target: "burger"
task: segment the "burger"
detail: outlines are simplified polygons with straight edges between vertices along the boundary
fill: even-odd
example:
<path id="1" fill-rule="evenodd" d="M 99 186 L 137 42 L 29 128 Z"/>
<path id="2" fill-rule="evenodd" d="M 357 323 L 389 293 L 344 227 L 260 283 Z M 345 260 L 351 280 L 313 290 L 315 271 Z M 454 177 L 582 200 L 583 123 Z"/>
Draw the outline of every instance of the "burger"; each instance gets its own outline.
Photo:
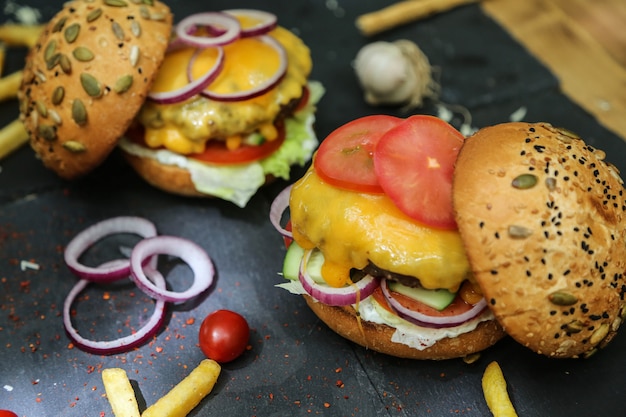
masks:
<path id="1" fill-rule="evenodd" d="M 432 116 L 418 115 L 404 119 L 378 115 L 357 119 L 335 130 L 322 142 L 307 173 L 274 201 L 273 223 L 278 224 L 278 213 L 289 208 L 289 222 L 283 231 L 288 243 L 282 274 L 288 280 L 277 285 L 303 297 L 314 313 L 336 333 L 366 348 L 397 357 L 440 360 L 466 356 L 486 349 L 508 334 L 537 353 L 558 358 L 587 356 L 608 343 L 616 332 L 624 313 L 624 260 L 623 187 L 616 169 L 603 161 L 603 153 L 587 145 L 572 133 L 545 124 L 509 123 L 482 129 L 466 139 L 449 124 Z"/>
<path id="2" fill-rule="evenodd" d="M 243 207 L 262 185 L 275 178 L 289 178 L 291 165 L 307 163 L 318 143 L 313 128 L 315 105 L 323 93 L 321 84 L 307 81 L 312 67 L 309 49 L 299 37 L 277 25 L 276 15 L 248 9 L 201 13 L 187 16 L 173 27 L 170 10 L 163 3 L 105 2 L 100 3 L 70 2 L 52 21 L 27 59 L 24 82 L 20 93 L 22 118 L 31 135 L 31 144 L 46 165 L 66 179 L 79 178 L 94 169 L 117 147 L 140 176 L 150 184 L 165 191 L 186 196 L 207 196 L 223 198 Z M 60 117 L 49 119 L 43 128 L 42 109 Z M 67 29 L 78 27 L 84 30 L 74 30 L 68 41 Z M 64 72 L 61 61 L 72 67 Z"/>

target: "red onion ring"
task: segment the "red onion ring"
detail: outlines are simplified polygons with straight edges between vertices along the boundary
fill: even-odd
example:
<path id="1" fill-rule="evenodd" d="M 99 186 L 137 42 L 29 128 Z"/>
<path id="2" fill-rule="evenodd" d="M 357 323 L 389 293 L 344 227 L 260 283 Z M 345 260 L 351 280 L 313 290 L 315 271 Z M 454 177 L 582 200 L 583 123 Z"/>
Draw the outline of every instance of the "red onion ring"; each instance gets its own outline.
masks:
<path id="1" fill-rule="evenodd" d="M 281 223 L 282 217 L 285 212 L 289 206 L 289 201 L 292 185 L 289 185 L 278 194 L 272 202 L 270 208 L 270 222 L 274 227 L 281 235 L 285 237 L 292 238 L 293 236 L 292 232 L 282 227 Z"/>
<path id="2" fill-rule="evenodd" d="M 426 315 L 412 310 L 405 307 L 394 298 L 391 295 L 385 279 L 383 279 L 380 284 L 382 292 L 390 305 L 400 317 L 414 324 L 422 327 L 437 328 L 441 328 L 454 327 L 462 324 L 476 317 L 486 309 L 487 305 L 486 300 L 483 298 L 469 310 L 464 313 L 455 316 L 435 317 Z"/>
<path id="3" fill-rule="evenodd" d="M 205 251 L 201 247 L 190 241 L 182 238 L 171 236 L 158 236 L 145 239 L 136 244 L 131 253 L 130 264 L 131 278 L 141 290 L 155 299 L 173 302 L 184 302 L 198 295 L 210 287 L 215 273 L 213 263 Z M 194 281 L 190 288 L 181 292 L 170 291 L 158 287 L 147 278 L 144 272 L 143 264 L 147 259 L 159 254 L 165 254 L 178 257 L 187 263 L 193 271 Z"/>
<path id="4" fill-rule="evenodd" d="M 241 27 L 238 20 L 234 17 L 228 14 L 219 12 L 206 12 L 189 15 L 176 25 L 175 30 L 177 37 L 189 45 L 199 48 L 203 48 L 217 46 L 222 46 L 231 43 L 239 38 L 241 34 Z M 217 35 L 212 37 L 204 36 L 196 36 L 194 28 L 206 26 L 213 29 L 217 28 L 219 31 L 213 31 Z"/>
<path id="5" fill-rule="evenodd" d="M 202 90 L 201 94 L 210 99 L 218 101 L 238 101 L 251 99 L 259 96 L 274 88 L 282 79 L 287 71 L 288 61 L 287 54 L 282 44 L 272 37 L 267 35 L 262 35 L 255 38 L 260 41 L 273 47 L 279 53 L 279 67 L 274 74 L 262 83 L 251 89 L 226 94 L 216 93 L 206 89 Z"/>
<path id="6" fill-rule="evenodd" d="M 360 301 L 370 296 L 379 285 L 379 279 L 368 274 L 360 280 L 352 285 L 345 286 L 339 288 L 322 285 L 315 282 L 306 271 L 306 265 L 311 255 L 312 250 L 306 250 L 300 266 L 299 279 L 304 289 L 310 296 L 323 303 L 330 306 L 342 306 L 355 304 Z"/>
<path id="7" fill-rule="evenodd" d="M 83 291 L 91 282 L 85 279 L 80 279 L 69 293 L 64 301 L 63 310 L 63 321 L 66 332 L 72 341 L 81 349 L 91 353 L 97 354 L 108 355 L 125 352 L 141 345 L 154 336 L 162 325 L 165 317 L 165 302 L 162 300 L 156 300 L 155 307 L 152 315 L 148 321 L 137 331 L 129 335 L 110 341 L 95 341 L 87 339 L 81 336 L 72 324 L 71 317 L 71 307 L 79 293 Z M 166 289 L 165 279 L 157 270 L 147 267 L 146 272 L 154 282 L 157 287 L 161 289 Z M 103 269 L 112 266 L 109 264 L 120 264 L 121 260 L 117 260 L 102 265 Z"/>
<path id="8" fill-rule="evenodd" d="M 184 101 L 200 93 L 214 81 L 220 73 L 224 64 L 224 53 L 223 48 L 217 46 L 218 56 L 214 65 L 210 68 L 199 78 L 192 80 L 191 73 L 191 68 L 195 60 L 202 49 L 198 49 L 190 59 L 187 72 L 190 82 L 183 87 L 172 91 L 162 92 L 150 92 L 147 97 L 153 101 L 160 104 L 172 104 Z"/>
<path id="9" fill-rule="evenodd" d="M 130 273 L 130 262 L 127 260 L 121 260 L 118 262 L 109 262 L 97 268 L 87 266 L 79 262 L 80 256 L 97 241 L 109 235 L 120 233 L 127 233 L 136 234 L 144 238 L 149 238 L 157 235 L 156 227 L 153 223 L 145 219 L 138 217 L 123 217 L 116 217 L 101 221 L 89 227 L 78 234 L 69 242 L 64 252 L 64 256 L 65 262 L 72 273 L 83 279 L 101 282 L 110 282 L 127 277 Z"/>
<path id="10" fill-rule="evenodd" d="M 251 27 L 241 29 L 241 37 L 249 37 L 263 35 L 277 27 L 277 16 L 271 13 L 264 11 L 253 9 L 231 9 L 222 11 L 235 17 L 242 16 L 249 17 L 259 22 L 257 24 Z"/>

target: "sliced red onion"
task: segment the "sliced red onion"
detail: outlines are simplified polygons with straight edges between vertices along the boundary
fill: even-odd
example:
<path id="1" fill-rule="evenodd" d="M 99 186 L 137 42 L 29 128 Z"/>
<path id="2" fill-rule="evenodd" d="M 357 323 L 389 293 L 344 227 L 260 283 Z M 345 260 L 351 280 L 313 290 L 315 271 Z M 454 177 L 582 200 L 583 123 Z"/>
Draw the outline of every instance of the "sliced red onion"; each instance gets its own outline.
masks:
<path id="1" fill-rule="evenodd" d="M 281 223 L 282 217 L 285 212 L 289 206 L 289 201 L 292 185 L 289 185 L 279 193 L 273 201 L 270 207 L 270 222 L 281 235 L 285 237 L 292 238 L 293 236 L 292 232 L 282 227 Z"/>
<path id="2" fill-rule="evenodd" d="M 469 310 L 461 314 L 454 316 L 429 316 L 412 310 L 405 307 L 391 295 L 385 279 L 382 280 L 380 285 L 382 292 L 390 305 L 396 312 L 399 316 L 412 323 L 421 327 L 440 328 L 454 327 L 462 324 L 480 315 L 487 307 L 486 300 L 483 298 Z"/>
<path id="3" fill-rule="evenodd" d="M 313 251 L 307 250 L 304 255 L 300 266 L 299 279 L 305 291 L 312 297 L 320 302 L 330 306 L 342 306 L 355 304 L 360 301 L 370 296 L 379 285 L 379 279 L 368 274 L 356 283 L 342 287 L 332 287 L 320 284 L 314 281 L 306 270 L 306 265 Z"/>
<path id="4" fill-rule="evenodd" d="M 107 263 L 99 267 L 90 267 L 83 264 L 79 261 L 80 256 L 90 247 L 99 240 L 109 235 L 120 233 L 136 234 L 144 238 L 149 238 L 157 235 L 157 231 L 155 225 L 151 222 L 145 219 L 138 217 L 116 217 L 101 221 L 89 227 L 81 232 L 72 239 L 67 246 L 64 253 L 64 258 L 69 270 L 81 278 L 92 281 L 109 282 L 127 277 L 130 272 L 130 264 L 129 260 Z"/>
<path id="5" fill-rule="evenodd" d="M 194 47 L 201 48 L 221 46 L 231 43 L 239 38 L 241 34 L 241 27 L 238 20 L 231 15 L 219 12 L 205 12 L 190 15 L 179 22 L 176 26 L 175 31 L 177 38 Z M 216 36 L 197 36 L 194 34 L 197 27 L 209 27 Z"/>
<path id="6" fill-rule="evenodd" d="M 137 331 L 129 335 L 110 341 L 96 341 L 87 339 L 81 336 L 72 324 L 71 315 L 71 307 L 79 293 L 83 291 L 91 282 L 81 278 L 68 294 L 64 302 L 63 311 L 63 321 L 66 332 L 75 345 L 81 349 L 91 353 L 97 354 L 108 355 L 126 352 L 141 345 L 150 339 L 156 334 L 163 323 L 165 315 L 165 302 L 162 300 L 156 300 L 155 307 L 152 315 L 148 321 Z M 154 282 L 155 286 L 161 289 L 165 289 L 166 285 L 165 280 L 161 274 L 156 270 L 149 267 L 145 267 L 146 272 Z M 100 266 L 106 268 L 113 264 L 121 263 L 117 260 Z"/>
<path id="7" fill-rule="evenodd" d="M 132 250 L 130 260 L 131 268 L 131 278 L 141 290 L 155 299 L 173 302 L 184 302 L 198 295 L 210 287 L 215 273 L 213 263 L 205 251 L 198 245 L 188 240 L 179 237 L 169 236 L 156 236 L 139 242 Z M 147 278 L 142 267 L 146 260 L 158 254 L 165 254 L 178 257 L 187 263 L 193 272 L 194 281 L 190 288 L 181 292 L 170 291 L 158 287 Z"/>
<path id="8" fill-rule="evenodd" d="M 207 98 L 218 101 L 238 101 L 251 99 L 264 94 L 275 87 L 279 83 L 286 73 L 288 60 L 286 51 L 282 45 L 277 40 L 270 36 L 263 35 L 256 37 L 256 39 L 273 47 L 279 55 L 279 67 L 274 74 L 262 83 L 250 89 L 226 94 L 218 93 L 205 89 L 201 92 Z"/>
<path id="9" fill-rule="evenodd" d="M 237 17 L 242 16 L 248 17 L 259 22 L 253 26 L 241 29 L 241 37 L 249 37 L 263 35 L 277 27 L 277 16 L 271 13 L 264 11 L 253 9 L 231 9 L 229 10 L 223 10 L 224 13 Z"/>
<path id="10" fill-rule="evenodd" d="M 171 91 L 163 92 L 150 92 L 147 97 L 158 104 L 172 104 L 184 101 L 202 92 L 209 84 L 215 80 L 222 70 L 224 63 L 224 53 L 223 48 L 217 46 L 218 56 L 214 65 L 210 68 L 200 77 L 194 80 L 191 78 L 191 68 L 199 53 L 204 50 L 198 49 L 194 54 L 190 60 L 187 71 L 190 82 L 182 88 Z"/>

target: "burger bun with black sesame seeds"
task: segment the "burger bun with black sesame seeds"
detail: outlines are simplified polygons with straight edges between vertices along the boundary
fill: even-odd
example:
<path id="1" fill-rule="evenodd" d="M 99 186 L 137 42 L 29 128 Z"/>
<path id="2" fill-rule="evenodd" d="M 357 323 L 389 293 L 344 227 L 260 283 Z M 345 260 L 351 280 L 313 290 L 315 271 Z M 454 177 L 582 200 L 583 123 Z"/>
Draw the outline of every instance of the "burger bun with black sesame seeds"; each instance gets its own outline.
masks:
<path id="1" fill-rule="evenodd" d="M 172 28 L 172 15 L 168 6 L 158 1 L 142 2 L 119 0 L 101 0 L 91 1 L 77 0 L 66 3 L 44 28 L 37 43 L 28 53 L 18 96 L 20 103 L 20 118 L 29 134 L 31 146 L 44 165 L 66 179 L 74 179 L 85 175 L 101 164 L 116 146 L 121 136 L 128 128 L 144 102 L 165 54 Z"/>
<path id="2" fill-rule="evenodd" d="M 465 140 L 456 164 L 453 185 L 453 202 L 457 224 L 476 280 L 497 320 L 513 339 L 537 353 L 554 358 L 587 357 L 606 345 L 615 335 L 624 317 L 626 284 L 624 275 L 626 268 L 626 200 L 623 183 L 616 168 L 604 161 L 605 153 L 590 146 L 573 133 L 547 124 L 514 122 L 485 127 Z"/>

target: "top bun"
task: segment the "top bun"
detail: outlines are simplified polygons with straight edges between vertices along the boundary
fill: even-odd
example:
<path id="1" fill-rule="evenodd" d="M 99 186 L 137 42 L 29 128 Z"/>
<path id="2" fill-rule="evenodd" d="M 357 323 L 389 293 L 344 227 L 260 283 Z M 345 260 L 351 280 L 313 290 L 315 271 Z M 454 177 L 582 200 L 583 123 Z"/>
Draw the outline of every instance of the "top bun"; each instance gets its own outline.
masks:
<path id="1" fill-rule="evenodd" d="M 466 140 L 458 157 L 453 184 L 453 201 L 456 219 L 475 276 L 496 318 L 510 336 L 537 353 L 556 358 L 587 356 L 610 341 L 621 323 L 624 310 L 626 255 L 625 201 L 623 183 L 616 168 L 603 161 L 605 153 L 587 145 L 576 135 L 545 123 L 506 123 L 482 129 Z"/>
<path id="2" fill-rule="evenodd" d="M 133 0 L 78 0 L 66 3 L 64 7 L 48 24 L 26 58 L 23 80 L 19 93 L 21 119 L 30 135 L 32 147 L 46 166 L 63 178 L 73 179 L 88 173 L 102 162 L 114 148 L 122 134 L 126 131 L 145 100 L 167 48 L 172 28 L 172 17 L 169 7 L 158 1 L 145 2 Z"/>

